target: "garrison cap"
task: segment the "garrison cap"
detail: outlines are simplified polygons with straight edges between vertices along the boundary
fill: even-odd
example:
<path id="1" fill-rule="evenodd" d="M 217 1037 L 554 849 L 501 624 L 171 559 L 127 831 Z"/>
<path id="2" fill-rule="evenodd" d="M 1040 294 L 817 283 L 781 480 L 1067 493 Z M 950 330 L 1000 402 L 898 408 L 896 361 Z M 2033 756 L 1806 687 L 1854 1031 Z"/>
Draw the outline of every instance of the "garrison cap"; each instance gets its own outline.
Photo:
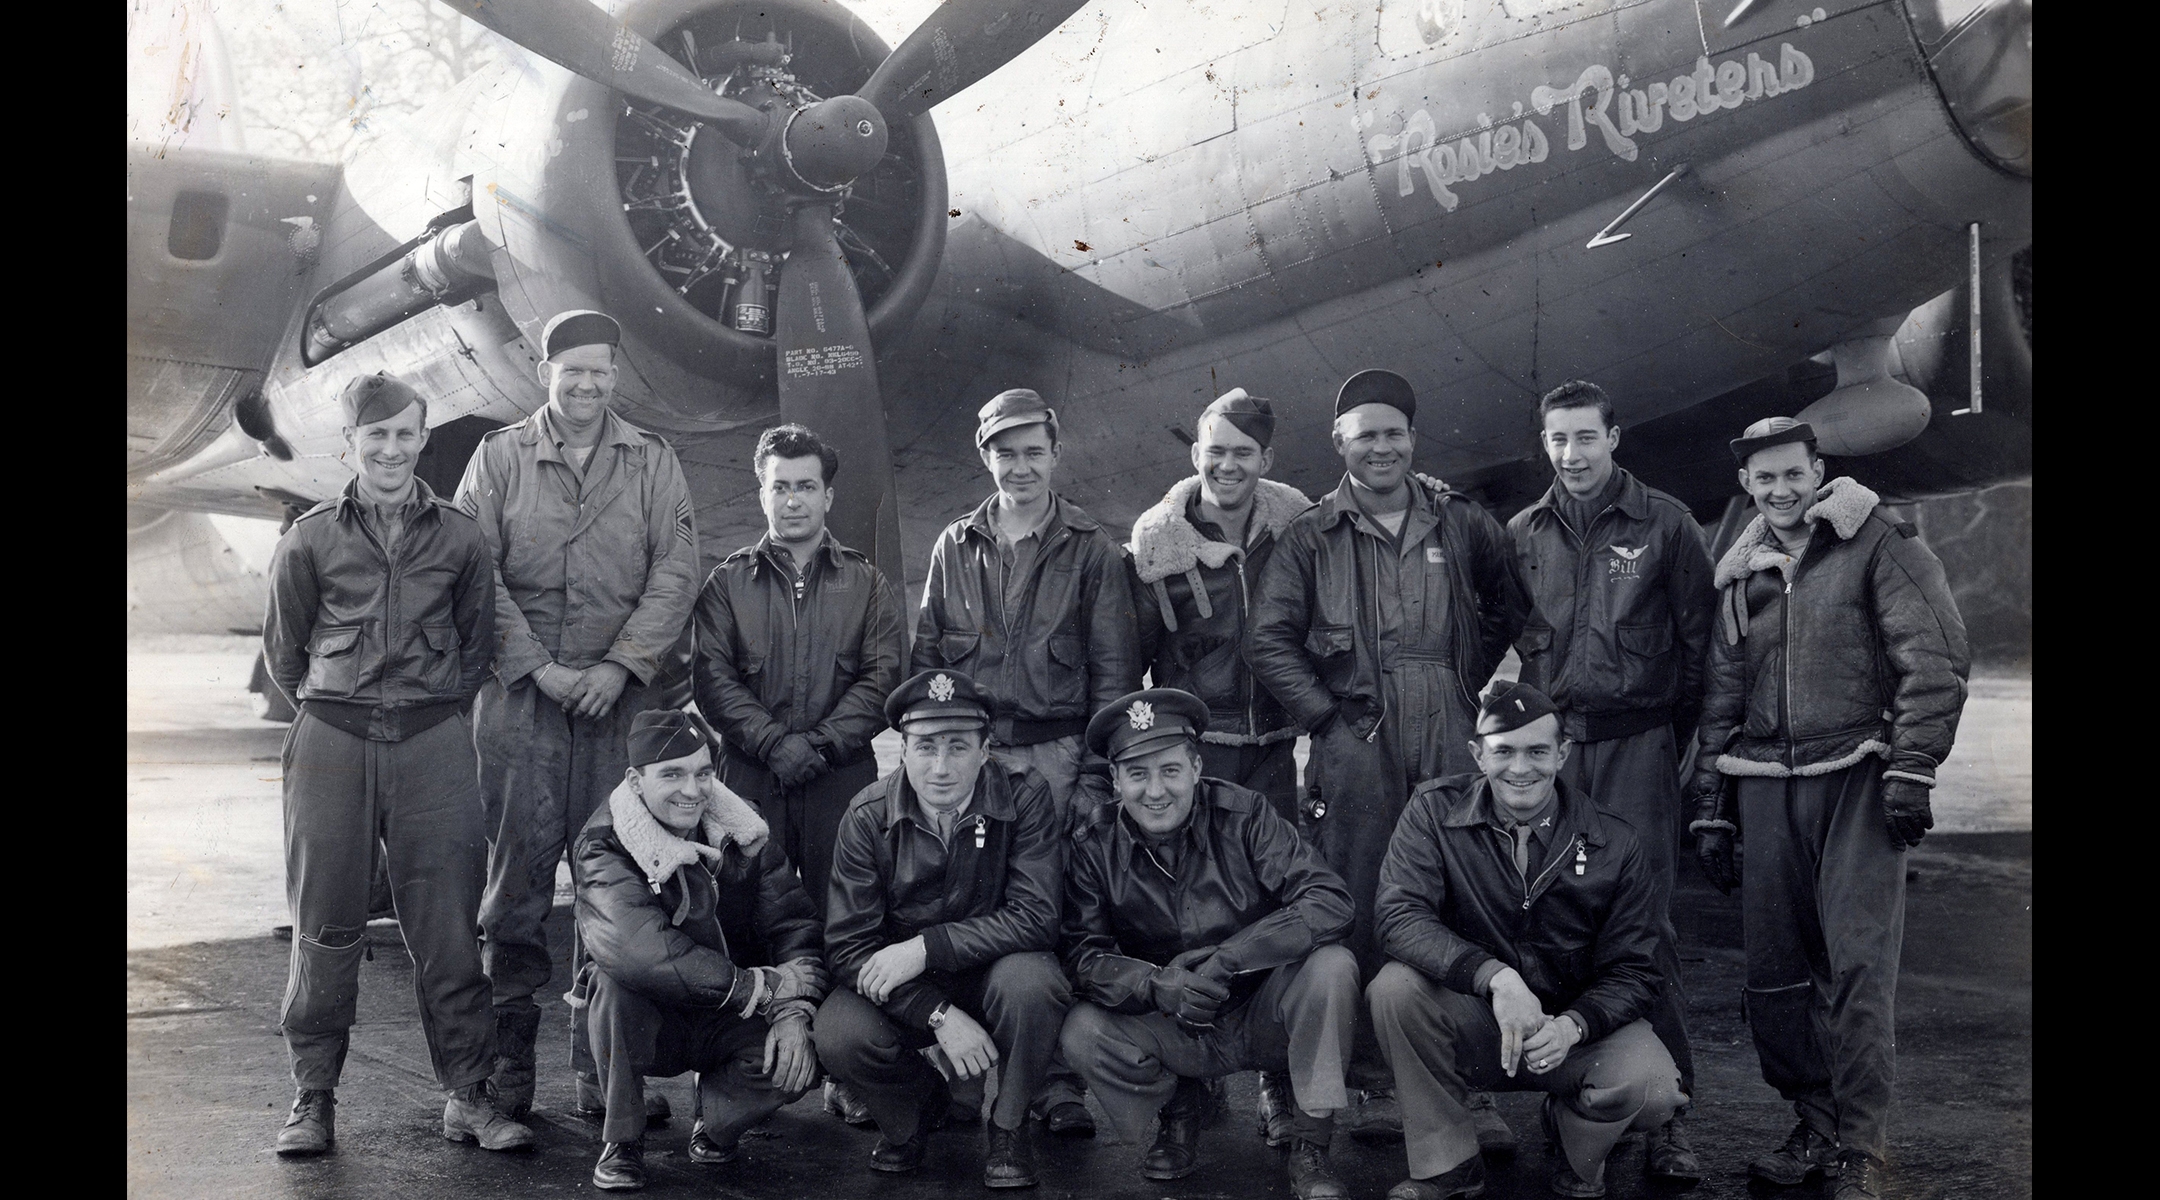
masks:
<path id="1" fill-rule="evenodd" d="M 1058 417 L 1035 390 L 1024 388 L 1013 388 L 1000 393 L 979 409 L 975 441 L 978 448 L 985 446 L 992 437 L 1008 429 L 1030 424 L 1048 424 L 1054 441 L 1058 434 Z"/>
<path id="2" fill-rule="evenodd" d="M 1530 685 L 1518 682 L 1497 684 L 1482 701 L 1474 728 L 1478 736 L 1508 732 L 1525 726 L 1546 715 L 1559 713 L 1557 706 L 1545 693 Z"/>
<path id="3" fill-rule="evenodd" d="M 703 724 L 683 710 L 661 709 L 639 712 L 634 719 L 628 737 L 628 765 L 638 767 L 690 756 L 702 747 L 712 749 Z"/>
<path id="4" fill-rule="evenodd" d="M 1086 728 L 1085 740 L 1090 750 L 1114 762 L 1192 741 L 1196 743 L 1208 724 L 1209 711 L 1205 703 L 1190 693 L 1178 689 L 1152 688 L 1125 695 L 1094 715 Z"/>
<path id="5" fill-rule="evenodd" d="M 1408 422 L 1414 425 L 1416 402 L 1414 393 L 1407 379 L 1395 372 L 1383 369 L 1366 369 L 1353 374 L 1342 384 L 1335 401 L 1334 414 L 1338 417 L 1363 404 L 1376 403 L 1389 405 L 1401 411 Z"/>
<path id="6" fill-rule="evenodd" d="M 932 669 L 917 674 L 900 685 L 886 700 L 884 710 L 890 724 L 901 733 L 928 734 L 987 728 L 995 705 L 969 676 L 956 670 Z"/>
<path id="7" fill-rule="evenodd" d="M 609 315 L 595 310 L 568 310 L 551 318 L 544 327 L 542 335 L 542 358 L 550 359 L 567 350 L 587 345 L 600 344 L 619 347 L 621 332 L 619 323 Z"/>
<path id="8" fill-rule="evenodd" d="M 1759 420 L 1748 426 L 1742 437 L 1728 443 L 1738 465 L 1745 467 L 1748 459 L 1757 451 L 1782 444 L 1803 443 L 1814 449 L 1817 439 L 1810 424 L 1788 417 L 1778 416 Z"/>
<path id="9" fill-rule="evenodd" d="M 346 424 L 354 428 L 387 420 L 397 415 L 422 399 L 413 388 L 387 373 L 380 372 L 352 378 L 340 393 L 339 400 Z"/>
<path id="10" fill-rule="evenodd" d="M 1204 408 L 1198 423 L 1203 425 L 1210 416 L 1220 417 L 1265 449 L 1270 446 L 1275 423 L 1271 400 L 1250 396 L 1242 387 L 1231 389 Z"/>

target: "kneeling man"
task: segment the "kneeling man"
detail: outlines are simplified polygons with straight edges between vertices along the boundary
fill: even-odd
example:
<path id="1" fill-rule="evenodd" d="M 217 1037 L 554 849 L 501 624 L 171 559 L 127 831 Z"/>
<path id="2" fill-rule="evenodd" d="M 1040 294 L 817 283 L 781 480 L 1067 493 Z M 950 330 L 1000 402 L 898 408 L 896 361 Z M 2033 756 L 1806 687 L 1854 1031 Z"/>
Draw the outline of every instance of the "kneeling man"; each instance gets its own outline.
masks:
<path id="1" fill-rule="evenodd" d="M 886 716 L 903 737 L 903 767 L 856 795 L 841 823 L 834 850 L 826 922 L 827 955 L 839 982 L 816 1015 L 819 1057 L 828 1071 L 864 1100 L 881 1130 L 869 1164 L 877 1171 L 909 1172 L 921 1165 L 929 1132 L 949 1111 L 948 1076 L 973 1080 L 996 1063 L 1001 1075 L 986 1130 L 985 1187 L 1020 1188 L 1038 1183 L 1026 1129 L 1028 1104 L 1042 1085 L 1072 994 L 1054 955 L 1064 854 L 1049 783 L 1031 766 L 991 756 L 987 744 L 992 702 L 965 673 L 932 669 L 906 680 L 885 702 Z"/>
<path id="2" fill-rule="evenodd" d="M 1367 989 L 1375 1030 L 1398 1083 L 1411 1177 L 1389 1191 L 1389 1200 L 1443 1200 L 1480 1195 L 1485 1185 L 1474 1122 L 1465 1102 L 1471 1090 L 1541 1090 L 1548 1148 L 1562 1155 L 1550 1185 L 1560 1196 L 1603 1197 L 1605 1158 L 1625 1131 L 1658 1129 L 1685 1100 L 1674 1061 L 1647 1023 L 1658 989 L 1656 881 L 1634 831 L 1557 777 L 1570 749 L 1552 701 L 1526 684 L 1505 685 L 1480 708 L 1472 750 L 1482 773 L 1441 777 L 1419 786 L 1405 808 L 1382 865 L 1375 907 L 1378 935 L 1390 961 Z"/>
<path id="3" fill-rule="evenodd" d="M 807 1090 L 817 1072 L 808 1024 L 826 983 L 814 910 L 795 873 L 755 810 L 717 781 L 713 761 L 716 742 L 702 722 L 679 710 L 637 713 L 628 736 L 627 777 L 595 811 L 572 843 L 576 926 L 587 958 L 573 994 L 586 997 L 586 1027 L 606 1106 L 602 1153 L 594 1172 L 595 1185 L 611 1191 L 643 1188 L 644 1077 L 698 1071 L 698 1116 L 688 1148 L 692 1161 L 716 1164 L 734 1159 L 740 1134 Z"/>
<path id="4" fill-rule="evenodd" d="M 1091 752 L 1110 758 L 1117 803 L 1098 806 L 1075 832 L 1065 896 L 1064 951 L 1079 1000 L 1063 1026 L 1063 1050 L 1127 1140 L 1159 1118 L 1157 1135 L 1141 1166 L 1148 1179 L 1177 1179 L 1194 1171 L 1196 1138 L 1206 1099 L 1204 1080 L 1254 1068 L 1288 1073 L 1295 1112 L 1289 1172 L 1298 1200 L 1346 1197 L 1326 1158 L 1336 1112 L 1349 1104 L 1343 1074 L 1352 1050 L 1359 969 L 1343 943 L 1355 913 L 1347 886 L 1260 792 L 1200 774 L 1209 707 L 1189 692 L 1156 688 L 1125 696 L 1092 718 L 1085 735 Z"/>

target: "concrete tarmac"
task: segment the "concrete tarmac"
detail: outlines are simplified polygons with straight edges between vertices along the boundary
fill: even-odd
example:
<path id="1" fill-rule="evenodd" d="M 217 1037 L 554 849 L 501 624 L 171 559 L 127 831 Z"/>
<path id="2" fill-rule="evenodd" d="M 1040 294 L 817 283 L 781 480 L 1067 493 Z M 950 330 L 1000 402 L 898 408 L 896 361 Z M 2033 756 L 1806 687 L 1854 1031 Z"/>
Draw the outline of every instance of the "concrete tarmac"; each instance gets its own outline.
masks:
<path id="1" fill-rule="evenodd" d="M 573 1116 L 562 988 L 547 990 L 535 1152 L 498 1156 L 440 1138 L 440 1110 L 412 997 L 412 968 L 392 922 L 371 926 L 354 1039 L 339 1093 L 337 1151 L 319 1160 L 280 1161 L 269 1148 L 292 1097 L 278 1021 L 290 944 L 269 934 L 284 915 L 277 772 L 283 728 L 256 721 L 246 699 L 247 644 L 234 639 L 177 640 L 130 648 L 128 725 L 127 1176 L 130 1196 L 192 1199 L 588 1196 L 599 1129 Z M 1938 831 L 1911 855 L 1906 948 L 1899 984 L 1900 1093 L 1892 1127 L 1893 1197 L 1940 1199 L 2031 1196 L 2031 977 L 2030 680 L 1980 678 L 1937 797 Z M 737 1163 L 703 1168 L 684 1157 L 692 1095 L 687 1076 L 658 1084 L 680 1115 L 647 1137 L 653 1195 L 897 1200 L 979 1194 L 980 1130 L 952 1129 L 935 1136 L 926 1166 L 914 1176 L 880 1176 L 865 1166 L 873 1136 L 820 1113 L 814 1093 L 747 1138 Z M 1738 1002 L 1742 973 L 1738 903 L 1704 884 L 1687 861 L 1676 905 L 1701 1093 L 1688 1127 L 1711 1176 L 1685 1195 L 1706 1200 L 1765 1195 L 1745 1179 L 1745 1160 L 1782 1140 L 1792 1113 L 1761 1080 Z M 1136 1171 L 1141 1147 L 1037 1137 L 1043 1197 L 1204 1200 L 1289 1197 L 1280 1151 L 1268 1151 L 1253 1129 L 1253 1075 L 1232 1078 L 1229 1116 L 1202 1136 L 1200 1170 L 1179 1182 L 1146 1182 Z M 1502 1094 L 1499 1104 L 1523 1139 L 1517 1159 L 1489 1164 L 1493 1200 L 1550 1195 L 1534 1094 Z M 1376 1200 L 1405 1173 L 1400 1144 L 1367 1146 L 1338 1135 L 1332 1157 L 1356 1198 Z M 1637 1146 L 1617 1152 L 1607 1175 L 1615 1199 L 1682 1194 L 1644 1180 Z M 569 908 L 558 905 L 552 942 L 567 955 Z M 1815 1200 L 1833 1189 L 1812 1184 L 1783 1194 Z"/>

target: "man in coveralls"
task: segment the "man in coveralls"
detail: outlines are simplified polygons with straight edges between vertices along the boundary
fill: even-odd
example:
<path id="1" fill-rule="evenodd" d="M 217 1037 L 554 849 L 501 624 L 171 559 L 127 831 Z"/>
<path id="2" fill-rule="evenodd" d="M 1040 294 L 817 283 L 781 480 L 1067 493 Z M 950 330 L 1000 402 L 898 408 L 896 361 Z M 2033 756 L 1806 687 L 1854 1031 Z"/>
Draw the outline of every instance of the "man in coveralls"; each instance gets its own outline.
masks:
<path id="1" fill-rule="evenodd" d="M 384 856 L 402 934 L 415 964 L 415 989 L 437 1084 L 448 1092 L 443 1135 L 499 1151 L 532 1145 L 532 1132 L 501 1114 L 484 1092 L 495 1050 L 476 930 L 486 851 L 467 708 L 479 688 L 492 648 L 494 586 L 486 542 L 473 520 L 436 496 L 413 472 L 428 436 L 425 401 L 393 376 L 374 374 L 353 379 L 339 395 L 354 481 L 336 498 L 308 510 L 282 537 L 272 559 L 263 651 L 271 677 L 298 711 L 283 748 L 283 787 L 287 890 L 294 935 L 281 1022 L 298 1094 L 275 1148 L 283 1156 L 319 1155 L 334 1146 L 334 1097 L 355 1016 L 370 885 L 379 853 Z"/>
<path id="2" fill-rule="evenodd" d="M 533 997 L 552 975 L 543 924 L 552 905 L 555 872 L 569 839 L 624 776 L 627 732 L 636 714 L 664 703 L 651 684 L 686 627 L 697 589 L 697 545 L 689 493 L 674 451 L 662 440 L 611 413 L 620 327 L 604 313 L 573 309 L 544 326 L 539 376 L 550 397 L 538 413 L 484 437 L 457 490 L 457 505 L 478 519 L 496 567 L 494 667 L 476 706 L 475 737 L 490 843 L 487 890 L 481 912 L 486 967 L 492 981 L 499 1059 L 491 1085 L 504 1110 L 522 1115 L 533 1103 L 538 1009 Z M 579 1110 L 595 1113 L 602 1105 L 581 1031 L 572 1030 L 572 1059 L 579 1071 Z"/>
<path id="3" fill-rule="evenodd" d="M 1725 889 L 1740 881 L 1747 966 L 1744 1003 L 1765 1080 L 1793 1104 L 1800 1118 L 1783 1146 L 1750 1162 L 1750 1175 L 1771 1184 L 1794 1185 L 1834 1167 L 1839 1200 L 1874 1200 L 1880 1193 L 1895 1067 L 1893 1001 L 1904 927 L 1905 855 L 1932 824 L 1929 798 L 1936 768 L 1952 749 L 1970 664 L 1965 630 L 1939 560 L 1908 524 L 1879 507 L 1877 495 L 1848 476 L 1828 482 L 1809 424 L 1769 417 L 1729 444 L 1758 514 L 1715 567 L 1718 607 L 1691 795 L 1697 800 L 1699 849 L 1706 875 Z M 1745 880 L 1738 880 L 1732 849 L 1736 833 L 1746 838 Z"/>
<path id="4" fill-rule="evenodd" d="M 1371 918 L 1380 864 L 1410 788 L 1422 779 L 1474 770 L 1468 749 L 1478 705 L 1474 699 L 1523 627 L 1531 604 L 1505 531 L 1481 506 L 1453 490 L 1432 487 L 1411 473 L 1416 400 L 1407 379 L 1377 368 L 1352 374 L 1337 393 L 1332 441 L 1347 470 L 1337 489 L 1291 523 L 1279 540 L 1263 579 L 1246 652 L 1254 674 L 1312 736 L 1312 758 L 1325 792 L 1302 816 L 1302 827 L 1346 881 L 1358 910 L 1350 944 L 1368 981 L 1383 965 Z M 1352 1136 L 1385 1137 L 1401 1132 L 1401 1118 L 1369 1027 L 1362 1021 L 1352 1083 L 1366 1091 L 1346 1122 Z"/>
<path id="5" fill-rule="evenodd" d="M 1662 989 L 1649 1021 L 1680 1068 L 1682 1092 L 1697 1097 L 1670 901 L 1674 889 L 1680 791 L 1677 745 L 1692 736 L 1698 714 L 1715 592 L 1702 532 L 1682 502 L 1641 482 L 1612 459 L 1622 434 L 1604 389 L 1586 381 L 1568 381 L 1540 399 L 1540 443 L 1554 469 L 1555 480 L 1543 497 L 1516 515 L 1508 526 L 1536 607 L 1518 642 L 1522 681 L 1543 690 L 1562 711 L 1571 748 L 1561 775 L 1568 783 L 1634 829 L 1657 881 Z M 1677 1117 L 1651 1136 L 1645 1159 L 1650 1174 L 1673 1181 L 1700 1181 L 1703 1171 Z"/>

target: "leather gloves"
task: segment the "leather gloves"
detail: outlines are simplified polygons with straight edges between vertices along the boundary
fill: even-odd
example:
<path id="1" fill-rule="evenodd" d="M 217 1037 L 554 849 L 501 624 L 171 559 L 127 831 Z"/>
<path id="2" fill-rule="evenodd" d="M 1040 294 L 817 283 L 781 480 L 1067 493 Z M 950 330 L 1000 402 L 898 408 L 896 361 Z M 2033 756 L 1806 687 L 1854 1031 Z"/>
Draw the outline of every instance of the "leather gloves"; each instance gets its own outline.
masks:
<path id="1" fill-rule="evenodd" d="M 1894 846 L 1901 850 L 1916 846 L 1933 824 L 1929 787 L 1909 780 L 1892 778 L 1883 781 L 1882 802 L 1889 834 Z"/>
<path id="2" fill-rule="evenodd" d="M 1226 984 L 1190 967 L 1195 963 L 1203 968 L 1214 952 L 1213 946 L 1182 953 L 1168 965 L 1158 968 L 1149 983 L 1153 1001 L 1158 1010 L 1177 1019 L 1181 1027 L 1190 1031 L 1211 1026 L 1221 1006 L 1228 998 L 1229 990 Z"/>
<path id="3" fill-rule="evenodd" d="M 742 968 L 736 990 L 744 995 L 742 1016 L 770 1015 L 776 1006 L 788 1006 L 797 1001 L 815 1002 L 823 996 L 828 982 L 825 968 L 815 959 L 801 958 L 777 967 L 759 966 Z"/>
<path id="4" fill-rule="evenodd" d="M 790 733 L 782 737 L 767 756 L 767 764 L 782 787 L 791 788 L 799 787 L 830 769 L 823 757 L 803 734 Z"/>
<path id="5" fill-rule="evenodd" d="M 1726 811 L 1727 779 L 1714 769 L 1700 768 L 1696 772 L 1688 790 L 1688 796 L 1696 815 L 1689 829 L 1698 836 L 1698 859 L 1705 877 L 1723 893 L 1728 894 L 1740 883 L 1740 869 L 1734 853 L 1734 828 L 1731 814 Z"/>

